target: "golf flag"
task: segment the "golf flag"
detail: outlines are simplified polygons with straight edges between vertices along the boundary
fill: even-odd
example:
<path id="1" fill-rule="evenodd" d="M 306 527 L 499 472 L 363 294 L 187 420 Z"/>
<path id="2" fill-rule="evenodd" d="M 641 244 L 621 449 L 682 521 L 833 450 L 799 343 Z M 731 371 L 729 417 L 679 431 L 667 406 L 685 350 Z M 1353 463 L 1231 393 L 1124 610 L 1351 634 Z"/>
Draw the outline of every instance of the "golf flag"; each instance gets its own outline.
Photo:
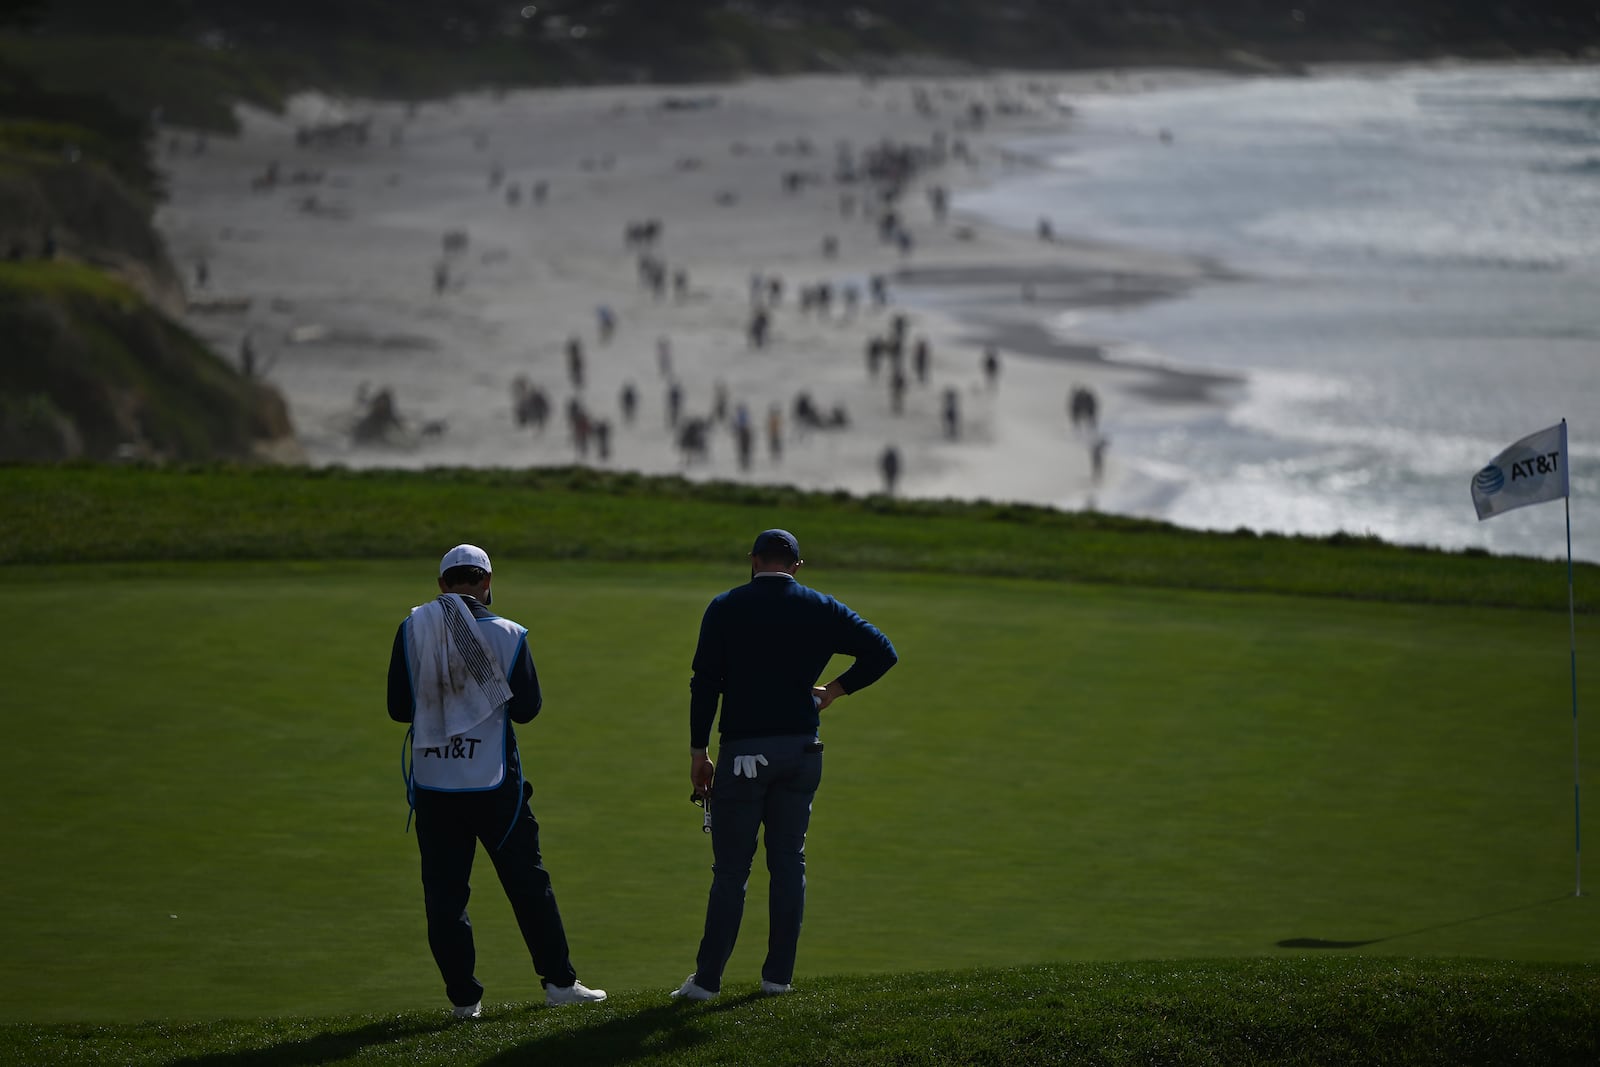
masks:
<path id="1" fill-rule="evenodd" d="M 1479 521 L 1520 507 L 1570 496 L 1567 460 L 1567 439 L 1565 420 L 1558 424 L 1521 439 L 1499 454 L 1472 478 L 1471 490 Z"/>

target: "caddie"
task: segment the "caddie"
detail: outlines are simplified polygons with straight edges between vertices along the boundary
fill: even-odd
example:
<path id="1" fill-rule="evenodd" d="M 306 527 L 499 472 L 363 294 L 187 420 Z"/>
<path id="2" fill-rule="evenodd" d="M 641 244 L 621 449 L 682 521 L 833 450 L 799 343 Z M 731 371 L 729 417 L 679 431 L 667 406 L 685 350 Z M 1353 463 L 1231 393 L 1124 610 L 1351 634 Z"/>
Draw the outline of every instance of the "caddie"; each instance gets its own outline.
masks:
<path id="1" fill-rule="evenodd" d="M 512 723 L 529 723 L 542 709 L 542 694 L 523 626 L 492 613 L 492 565 L 484 549 L 464 543 L 449 550 L 440 561 L 437 598 L 412 610 L 396 631 L 388 672 L 387 701 L 390 718 L 410 724 L 403 762 L 420 855 L 429 944 L 456 1018 L 480 1018 L 483 987 L 474 976 L 475 946 L 467 909 L 470 873 L 478 841 L 483 843 L 508 898 L 550 1006 L 605 1000 L 607 994 L 579 983 L 548 873 L 541 861 L 538 824 L 528 804 L 533 788 L 524 778 Z"/>

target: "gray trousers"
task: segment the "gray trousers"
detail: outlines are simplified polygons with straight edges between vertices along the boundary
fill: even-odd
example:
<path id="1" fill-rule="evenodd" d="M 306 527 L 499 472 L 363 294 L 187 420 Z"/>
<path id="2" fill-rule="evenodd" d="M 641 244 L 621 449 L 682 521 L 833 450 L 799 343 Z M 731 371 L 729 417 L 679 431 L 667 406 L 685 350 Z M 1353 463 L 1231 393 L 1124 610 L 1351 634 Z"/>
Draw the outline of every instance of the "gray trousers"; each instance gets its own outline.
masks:
<path id="1" fill-rule="evenodd" d="M 805 842 L 813 797 L 822 777 L 822 753 L 804 751 L 816 738 L 793 735 L 730 741 L 720 745 L 714 782 L 712 839 L 714 864 L 704 932 L 696 962 L 696 984 L 710 991 L 719 991 L 723 971 L 736 943 L 743 913 L 747 885 L 756 847 L 758 827 L 765 826 L 764 840 L 769 878 L 769 940 L 761 978 L 780 984 L 791 983 L 805 902 Z M 734 756 L 764 754 L 768 765 L 758 767 L 755 779 L 733 776 Z"/>

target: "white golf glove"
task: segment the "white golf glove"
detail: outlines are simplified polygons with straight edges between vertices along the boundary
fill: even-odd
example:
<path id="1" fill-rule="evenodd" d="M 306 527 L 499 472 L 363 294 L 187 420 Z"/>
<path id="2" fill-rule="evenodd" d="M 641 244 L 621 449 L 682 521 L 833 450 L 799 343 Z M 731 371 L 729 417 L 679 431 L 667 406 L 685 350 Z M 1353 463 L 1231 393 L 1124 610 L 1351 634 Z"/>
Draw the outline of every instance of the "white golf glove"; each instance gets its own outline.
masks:
<path id="1" fill-rule="evenodd" d="M 734 777 L 743 776 L 753 781 L 757 776 L 757 765 L 766 766 L 768 762 L 763 754 L 734 756 L 733 766 Z"/>

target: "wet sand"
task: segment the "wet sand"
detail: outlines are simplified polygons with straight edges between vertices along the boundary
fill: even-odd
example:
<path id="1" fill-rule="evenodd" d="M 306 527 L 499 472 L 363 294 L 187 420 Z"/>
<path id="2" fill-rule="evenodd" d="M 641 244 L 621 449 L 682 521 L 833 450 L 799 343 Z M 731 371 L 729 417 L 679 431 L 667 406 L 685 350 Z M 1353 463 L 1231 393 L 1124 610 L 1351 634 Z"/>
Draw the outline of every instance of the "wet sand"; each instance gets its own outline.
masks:
<path id="1" fill-rule="evenodd" d="M 1164 300 L 1224 278 L 1213 263 L 1006 231 L 954 214 L 939 221 L 927 191 L 993 181 L 1032 163 L 1003 147 L 1013 138 L 1064 127 L 1074 95 L 1132 87 L 1101 75 L 882 80 L 822 77 L 672 89 L 644 86 L 473 95 L 419 106 L 300 97 L 282 117 L 246 111 L 242 135 L 166 157 L 170 197 L 157 220 L 185 271 L 204 259 L 208 284 L 191 288 L 190 324 L 231 360 L 248 334 L 258 368 L 284 391 L 310 461 L 364 467 L 591 465 L 867 493 L 883 488 L 878 459 L 889 444 L 901 453 L 900 494 L 1081 506 L 1118 478 L 1114 445 L 1100 487 L 1090 473 L 1091 434 L 1071 428 L 1065 405 L 1074 386 L 1096 391 L 1104 417 L 1147 404 L 1215 403 L 1225 380 L 1111 362 L 1096 339 L 1068 337 L 1050 323 L 1063 310 Z M 942 138 L 946 157 L 909 180 L 897 207 L 911 247 L 881 240 L 867 185 L 836 182 L 841 145 L 855 157 L 881 141 L 932 147 Z M 864 352 L 898 312 L 932 351 L 928 383 L 911 380 L 895 414 L 885 372 L 869 377 Z M 728 397 L 724 420 L 713 421 L 706 458 L 686 464 L 666 415 L 669 382 L 681 386 L 684 416 L 713 417 L 719 383 Z M 352 440 L 364 397 L 389 388 L 403 427 L 377 443 Z M 764 348 L 748 342 L 752 273 L 784 278 Z M 564 414 L 573 399 L 610 426 L 610 458 L 577 451 Z M 519 375 L 548 395 L 553 413 L 541 433 L 516 424 L 511 393 Z M 849 428 L 801 430 L 792 404 L 802 390 L 823 410 L 847 411 Z M 297 130 L 366 119 L 366 137 L 297 145 Z M 801 312 L 796 290 L 825 281 L 835 290 L 829 314 Z M 731 427 L 742 404 L 755 430 L 751 464 L 741 468 Z M 659 296 L 640 280 L 641 251 L 663 261 L 669 281 Z M 660 239 L 645 249 L 624 242 L 627 225 L 658 218 Z M 586 357 L 581 388 L 570 381 L 566 344 L 579 337 Z M 783 415 L 782 456 L 768 454 L 767 416 L 775 404 Z M 873 274 L 887 277 L 890 307 L 872 308 L 866 285 Z M 942 413 L 948 389 L 960 403 L 959 436 L 948 437 Z M 982 373 L 983 350 L 996 346 L 1001 370 L 992 385 Z M 631 425 L 618 408 L 626 382 L 640 399 Z M 615 314 L 615 334 L 600 339 L 597 308 Z M 861 288 L 857 312 L 843 312 L 842 288 Z M 670 344 L 671 369 L 659 362 L 660 339 Z M 678 269 L 688 272 L 681 294 L 670 282 Z"/>

